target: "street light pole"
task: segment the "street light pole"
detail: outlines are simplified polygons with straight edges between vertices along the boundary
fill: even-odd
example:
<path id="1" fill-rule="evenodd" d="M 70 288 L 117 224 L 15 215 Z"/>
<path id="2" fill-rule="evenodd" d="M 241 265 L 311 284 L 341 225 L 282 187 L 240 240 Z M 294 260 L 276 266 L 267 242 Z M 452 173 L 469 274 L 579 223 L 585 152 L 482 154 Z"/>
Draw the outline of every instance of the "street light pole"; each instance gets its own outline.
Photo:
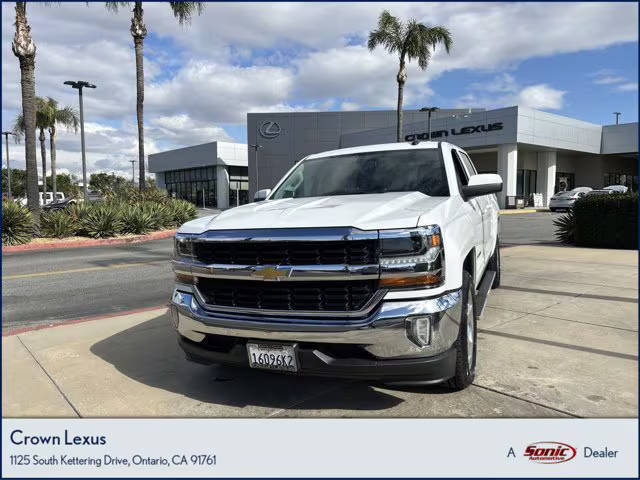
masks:
<path id="1" fill-rule="evenodd" d="M 259 189 L 259 185 L 258 164 L 258 149 L 263 147 L 262 146 L 262 145 L 255 143 L 257 144 L 250 144 L 249 147 L 254 149 L 255 153 L 255 158 L 256 178 L 256 191 L 260 190 Z"/>
<path id="2" fill-rule="evenodd" d="M 13 199 L 12 193 L 11 180 L 11 174 L 9 154 L 9 144 L 8 139 L 9 135 L 16 135 L 15 133 L 8 131 L 1 132 L 5 137 L 6 156 L 7 168 L 7 179 L 8 199 L 11 200 Z"/>
<path id="3" fill-rule="evenodd" d="M 613 112 L 613 113 L 616 117 L 616 125 L 620 124 L 619 123 L 619 117 L 621 114 L 621 112 Z"/>
<path id="4" fill-rule="evenodd" d="M 440 109 L 437 107 L 424 107 L 419 110 L 422 112 L 426 112 L 428 113 L 427 126 L 427 140 L 430 141 L 431 139 L 431 117 L 432 113 L 437 111 Z"/>
<path id="5" fill-rule="evenodd" d="M 65 81 L 64 84 L 69 85 L 73 88 L 78 90 L 79 94 L 80 130 L 81 128 L 81 145 L 82 163 L 83 185 L 83 192 L 84 200 L 87 201 L 88 199 L 87 181 L 86 170 L 85 138 L 84 131 L 83 102 L 83 87 L 90 88 L 96 88 L 96 86 L 85 81 Z"/>

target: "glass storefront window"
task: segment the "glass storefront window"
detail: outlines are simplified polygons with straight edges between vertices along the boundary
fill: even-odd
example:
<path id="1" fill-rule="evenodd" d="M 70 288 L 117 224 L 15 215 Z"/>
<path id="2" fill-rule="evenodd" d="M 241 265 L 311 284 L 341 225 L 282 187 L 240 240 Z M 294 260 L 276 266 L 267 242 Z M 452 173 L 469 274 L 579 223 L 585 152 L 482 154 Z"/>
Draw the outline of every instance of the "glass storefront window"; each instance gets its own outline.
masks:
<path id="1" fill-rule="evenodd" d="M 531 170 L 519 169 L 517 172 L 516 195 L 524 199 L 526 205 L 528 205 L 530 201 L 530 195 L 536 192 L 537 174 L 537 170 Z"/>
<path id="2" fill-rule="evenodd" d="M 248 168 L 249 167 L 241 167 L 231 166 L 229 169 L 230 184 L 229 189 L 229 206 L 233 207 L 245 204 L 249 202 Z"/>
<path id="3" fill-rule="evenodd" d="M 560 172 L 556 172 L 556 178 L 554 190 L 554 194 L 560 191 L 567 191 L 571 190 L 575 188 L 575 173 Z"/>
<path id="4" fill-rule="evenodd" d="M 165 186 L 169 196 L 186 200 L 191 202 L 200 207 L 214 208 L 217 206 L 216 195 L 216 185 L 213 167 L 201 167 L 201 168 L 177 170 L 169 172 L 165 172 Z"/>

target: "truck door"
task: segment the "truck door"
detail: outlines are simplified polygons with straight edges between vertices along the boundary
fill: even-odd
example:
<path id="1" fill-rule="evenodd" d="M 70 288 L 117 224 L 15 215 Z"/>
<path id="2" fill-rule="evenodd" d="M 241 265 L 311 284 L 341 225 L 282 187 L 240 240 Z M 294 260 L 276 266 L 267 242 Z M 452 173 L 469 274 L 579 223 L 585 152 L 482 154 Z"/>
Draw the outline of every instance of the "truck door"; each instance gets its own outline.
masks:
<path id="1" fill-rule="evenodd" d="M 485 244 L 486 240 L 484 231 L 483 210 L 486 203 L 482 201 L 483 197 L 476 197 L 465 201 L 476 213 L 475 217 L 477 222 L 471 227 L 474 234 L 474 244 L 476 251 L 475 264 L 476 262 L 475 277 L 474 279 L 476 286 L 480 279 L 480 276 L 483 272 L 486 261 L 486 251 Z M 463 151 L 452 148 L 451 153 L 454 164 L 459 180 L 463 185 L 467 185 L 470 176 L 474 174 L 475 170 L 472 166 L 463 161 Z"/>
<path id="2" fill-rule="evenodd" d="M 483 222 L 483 245 L 485 262 L 492 256 L 495 245 L 493 240 L 497 238 L 497 207 L 494 203 L 494 195 L 484 195 L 486 196 L 477 197 L 478 203 L 481 209 Z M 463 151 L 458 151 L 463 164 L 471 176 L 478 173 L 469 156 Z"/>

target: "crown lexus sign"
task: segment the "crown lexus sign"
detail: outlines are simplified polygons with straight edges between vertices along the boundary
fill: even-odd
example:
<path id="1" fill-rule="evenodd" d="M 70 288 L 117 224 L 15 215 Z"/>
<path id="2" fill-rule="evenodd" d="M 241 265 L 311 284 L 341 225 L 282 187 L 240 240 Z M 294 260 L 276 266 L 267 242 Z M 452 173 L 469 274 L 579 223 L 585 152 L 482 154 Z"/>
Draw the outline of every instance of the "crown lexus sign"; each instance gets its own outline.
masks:
<path id="1" fill-rule="evenodd" d="M 271 139 L 275 138 L 280 135 L 281 131 L 281 127 L 277 122 L 271 121 L 264 121 L 260 126 L 258 130 L 260 134 L 264 138 Z"/>
<path id="2" fill-rule="evenodd" d="M 457 129 L 455 128 L 448 130 L 437 130 L 431 132 L 431 139 L 436 138 L 447 137 L 450 135 L 454 136 L 496 131 L 503 129 L 503 122 L 492 123 L 484 125 L 468 126 Z M 428 132 L 424 132 L 417 134 L 410 134 L 405 136 L 405 141 L 422 140 L 428 140 Z"/>

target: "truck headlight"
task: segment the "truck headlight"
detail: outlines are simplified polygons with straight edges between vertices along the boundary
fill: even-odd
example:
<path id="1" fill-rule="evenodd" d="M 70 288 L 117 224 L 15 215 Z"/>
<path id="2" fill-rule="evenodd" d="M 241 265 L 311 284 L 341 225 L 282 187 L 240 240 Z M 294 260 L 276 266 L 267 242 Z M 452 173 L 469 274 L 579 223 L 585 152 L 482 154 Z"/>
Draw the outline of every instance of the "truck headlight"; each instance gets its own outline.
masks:
<path id="1" fill-rule="evenodd" d="M 191 236 L 183 235 L 176 235 L 174 243 L 174 255 L 176 259 L 185 258 L 190 259 L 194 259 L 194 252 L 193 239 Z"/>
<path id="2" fill-rule="evenodd" d="M 381 276 L 380 281 L 380 287 L 435 287 L 441 285 L 444 280 L 444 254 L 440 229 L 437 225 L 404 230 L 388 230 L 380 232 L 380 244 L 381 248 L 380 263 Z"/>

